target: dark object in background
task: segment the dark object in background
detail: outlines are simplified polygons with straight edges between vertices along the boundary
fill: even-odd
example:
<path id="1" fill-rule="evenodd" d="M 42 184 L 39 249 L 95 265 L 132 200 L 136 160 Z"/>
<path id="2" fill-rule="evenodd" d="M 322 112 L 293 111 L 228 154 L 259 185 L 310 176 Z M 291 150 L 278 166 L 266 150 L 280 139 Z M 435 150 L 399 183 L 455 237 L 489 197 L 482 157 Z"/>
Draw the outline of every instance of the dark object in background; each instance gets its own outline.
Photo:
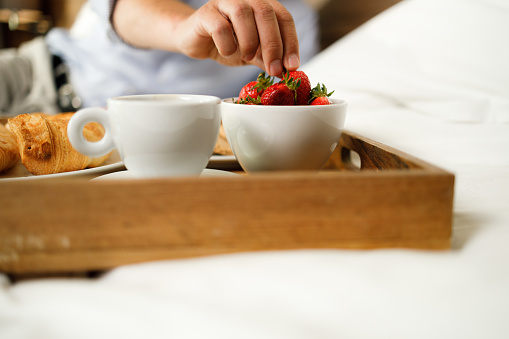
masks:
<path id="1" fill-rule="evenodd" d="M 321 39 L 320 43 L 321 49 L 324 49 L 342 37 L 384 10 L 401 1 L 402 0 L 330 0 L 319 11 L 321 35 Z"/>

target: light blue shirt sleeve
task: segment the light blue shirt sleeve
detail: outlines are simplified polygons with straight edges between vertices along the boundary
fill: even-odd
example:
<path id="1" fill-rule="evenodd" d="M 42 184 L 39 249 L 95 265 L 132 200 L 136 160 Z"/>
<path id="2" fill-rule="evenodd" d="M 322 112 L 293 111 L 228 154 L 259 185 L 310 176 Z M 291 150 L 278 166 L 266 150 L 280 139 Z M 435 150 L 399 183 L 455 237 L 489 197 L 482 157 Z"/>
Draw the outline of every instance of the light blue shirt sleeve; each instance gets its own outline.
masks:
<path id="1" fill-rule="evenodd" d="M 105 22 L 109 22 L 111 17 L 113 7 L 116 2 L 116 0 L 88 0 L 88 2 L 92 10 L 94 10 L 101 19 Z"/>
<path id="2" fill-rule="evenodd" d="M 103 25 L 105 32 L 112 41 L 113 42 L 119 42 L 121 41 L 120 37 L 116 34 L 111 20 L 114 8 L 118 0 L 88 0 L 88 4 L 90 8 L 97 16 L 101 24 Z"/>

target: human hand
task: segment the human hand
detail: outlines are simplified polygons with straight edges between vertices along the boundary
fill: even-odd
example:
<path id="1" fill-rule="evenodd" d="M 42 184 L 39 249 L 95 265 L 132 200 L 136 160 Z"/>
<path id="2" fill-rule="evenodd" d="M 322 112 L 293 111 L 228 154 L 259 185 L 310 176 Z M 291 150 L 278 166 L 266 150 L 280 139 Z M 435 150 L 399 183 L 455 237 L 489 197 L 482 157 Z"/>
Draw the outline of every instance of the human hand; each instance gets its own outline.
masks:
<path id="1" fill-rule="evenodd" d="M 296 70 L 300 65 L 298 39 L 293 19 L 290 13 L 276 0 L 211 0 L 197 10 L 177 25 L 176 34 L 177 39 L 176 46 L 180 52 L 190 57 L 199 59 L 210 58 L 224 65 L 235 66 L 250 64 L 257 66 L 273 76 L 280 76 L 283 71 L 283 67 L 289 70 Z"/>

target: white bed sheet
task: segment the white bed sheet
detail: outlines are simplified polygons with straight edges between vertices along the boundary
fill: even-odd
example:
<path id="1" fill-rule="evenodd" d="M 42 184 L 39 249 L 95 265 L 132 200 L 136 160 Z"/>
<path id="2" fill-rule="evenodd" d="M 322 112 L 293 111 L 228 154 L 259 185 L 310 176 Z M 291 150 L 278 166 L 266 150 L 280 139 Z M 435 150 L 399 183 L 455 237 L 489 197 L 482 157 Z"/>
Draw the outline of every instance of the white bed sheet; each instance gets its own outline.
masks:
<path id="1" fill-rule="evenodd" d="M 509 338 L 509 288 L 509 124 L 505 123 L 508 112 L 503 103 L 508 97 L 500 91 L 507 90 L 503 79 L 493 87 L 472 88 L 465 80 L 454 82 L 454 69 L 442 77 L 431 77 L 419 67 L 407 74 L 412 45 L 418 50 L 422 47 L 416 42 L 405 44 L 406 54 L 392 53 L 379 39 L 373 46 L 373 36 L 383 36 L 397 26 L 397 20 L 407 21 L 410 15 L 429 17 L 431 12 L 455 25 L 454 17 L 443 14 L 454 4 L 460 18 L 464 7 L 470 13 L 474 5 L 478 14 L 492 13 L 493 6 L 499 4 L 495 17 L 508 8 L 503 2 L 464 0 L 465 7 L 459 1 L 405 0 L 319 55 L 303 68 L 314 82 L 319 81 L 336 90 L 334 96 L 349 101 L 346 128 L 404 151 L 447 169 L 456 174 L 452 251 L 432 252 L 394 249 L 362 251 L 328 250 L 306 250 L 234 254 L 193 259 L 164 261 L 120 267 L 97 279 L 42 279 L 12 284 L 0 274 L 0 338 L 290 338 Z M 383 55 L 383 63 L 390 59 L 394 78 L 388 72 L 383 78 L 374 65 L 377 55 Z M 490 104 L 477 106 L 472 102 L 472 92 Z M 439 58 L 433 58 L 436 67 L 446 67 Z M 403 87 L 400 80 L 403 76 L 407 78 Z"/>

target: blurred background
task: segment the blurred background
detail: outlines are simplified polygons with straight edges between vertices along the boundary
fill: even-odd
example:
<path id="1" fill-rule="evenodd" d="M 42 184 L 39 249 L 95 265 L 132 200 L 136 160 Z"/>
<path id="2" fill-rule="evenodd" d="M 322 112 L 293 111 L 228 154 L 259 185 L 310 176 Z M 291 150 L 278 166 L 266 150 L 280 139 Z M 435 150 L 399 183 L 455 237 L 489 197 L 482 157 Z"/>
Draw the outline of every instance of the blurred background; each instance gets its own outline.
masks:
<path id="1" fill-rule="evenodd" d="M 70 27 L 78 11 L 85 0 L 0 0 L 0 48 L 17 47 L 22 43 L 45 33 L 52 27 Z M 401 0 L 305 0 L 317 10 L 320 16 L 321 38 L 320 43 L 322 50 L 377 14 Z"/>

